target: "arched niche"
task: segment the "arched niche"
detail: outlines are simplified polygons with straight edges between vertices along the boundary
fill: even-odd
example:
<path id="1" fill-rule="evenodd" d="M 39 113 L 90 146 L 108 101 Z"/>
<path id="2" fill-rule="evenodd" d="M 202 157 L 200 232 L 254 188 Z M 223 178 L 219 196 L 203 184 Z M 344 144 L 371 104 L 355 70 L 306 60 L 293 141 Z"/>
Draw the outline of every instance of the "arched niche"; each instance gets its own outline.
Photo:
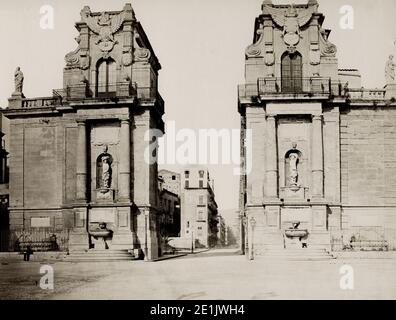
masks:
<path id="1" fill-rule="evenodd" d="M 303 155 L 301 151 L 297 149 L 289 149 L 284 156 L 284 179 L 285 179 L 284 183 L 286 187 L 299 187 L 303 186 L 304 182 L 304 176 L 305 168 L 304 170 L 305 165 Z"/>
<path id="2" fill-rule="evenodd" d="M 112 155 L 107 152 L 107 147 L 104 147 L 104 149 L 102 153 L 97 157 L 96 162 L 96 188 L 102 190 L 108 190 L 112 188 L 113 176 L 113 170 L 112 166 L 113 162 L 113 158 Z"/>

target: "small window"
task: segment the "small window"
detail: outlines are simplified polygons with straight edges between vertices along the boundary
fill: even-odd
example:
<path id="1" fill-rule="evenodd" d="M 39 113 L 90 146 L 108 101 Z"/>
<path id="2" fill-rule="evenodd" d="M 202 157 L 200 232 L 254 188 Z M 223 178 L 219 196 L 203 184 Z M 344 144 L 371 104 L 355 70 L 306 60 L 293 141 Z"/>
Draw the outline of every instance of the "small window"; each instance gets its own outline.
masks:
<path id="1" fill-rule="evenodd" d="M 189 182 L 187 179 L 185 182 L 185 188 L 189 188 Z"/>
<path id="2" fill-rule="evenodd" d="M 199 204 L 202 204 L 200 205 L 204 204 L 204 196 L 199 196 Z"/>
<path id="3" fill-rule="evenodd" d="M 189 178 L 189 173 L 191 172 L 188 171 L 183 172 L 185 173 L 185 178 L 189 179 L 187 178 Z"/>
<path id="4" fill-rule="evenodd" d="M 176 176 L 174 174 L 172 177 L 173 182 L 175 179 L 176 181 Z"/>
<path id="5" fill-rule="evenodd" d="M 198 226 L 198 230 L 202 230 L 202 229 L 201 225 L 199 228 Z"/>
<path id="6" fill-rule="evenodd" d="M 200 220 L 204 220 L 204 213 L 201 209 L 200 211 L 199 209 L 197 219 Z"/>
<path id="7" fill-rule="evenodd" d="M 204 178 L 204 171 L 202 170 L 199 171 L 199 176 L 200 178 Z"/>
<path id="8" fill-rule="evenodd" d="M 200 180 L 199 183 L 199 188 L 204 188 L 204 184 L 203 180 Z"/>

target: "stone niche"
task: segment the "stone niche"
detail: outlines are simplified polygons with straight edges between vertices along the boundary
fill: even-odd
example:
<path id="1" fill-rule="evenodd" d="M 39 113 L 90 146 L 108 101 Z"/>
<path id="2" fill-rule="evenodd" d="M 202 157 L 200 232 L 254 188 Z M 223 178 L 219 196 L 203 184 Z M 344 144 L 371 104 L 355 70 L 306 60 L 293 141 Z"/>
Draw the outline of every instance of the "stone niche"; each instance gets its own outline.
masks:
<path id="1" fill-rule="evenodd" d="M 119 146 L 120 138 L 120 126 L 119 122 L 100 122 L 92 125 L 91 128 L 91 177 L 91 193 L 93 201 L 97 203 L 107 202 L 112 204 L 116 199 L 116 193 L 118 189 Z"/>
<path id="2" fill-rule="evenodd" d="M 304 200 L 309 197 L 310 175 L 310 164 L 309 160 L 310 148 L 310 135 L 311 123 L 309 117 L 299 116 L 283 116 L 278 119 L 278 158 L 280 197 L 282 199 Z"/>

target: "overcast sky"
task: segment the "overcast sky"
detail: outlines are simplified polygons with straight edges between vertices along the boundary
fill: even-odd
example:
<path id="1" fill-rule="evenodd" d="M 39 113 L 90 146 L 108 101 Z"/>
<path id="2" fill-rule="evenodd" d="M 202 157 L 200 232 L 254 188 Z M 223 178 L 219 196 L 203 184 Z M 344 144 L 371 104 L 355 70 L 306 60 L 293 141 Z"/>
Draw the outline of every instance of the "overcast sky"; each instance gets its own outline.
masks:
<path id="1" fill-rule="evenodd" d="M 244 82 L 244 50 L 252 42 L 254 20 L 260 13 L 262 0 L 134 0 L 132 4 L 138 19 L 142 24 L 163 67 L 160 73 L 160 91 L 166 103 L 165 121 L 176 121 L 177 128 L 216 128 L 239 128 L 239 116 L 237 112 L 237 84 Z M 14 89 L 13 74 L 16 67 L 20 65 L 25 75 L 24 92 L 27 97 L 49 96 L 53 88 L 61 88 L 65 54 L 76 48 L 74 23 L 80 19 L 80 11 L 84 5 L 89 5 L 92 11 L 122 10 L 126 0 L 75 0 L 71 1 L 57 0 L 1 0 L 0 35 L 2 49 L 0 53 L 0 103 L 3 108 L 7 106 L 7 99 Z M 339 68 L 360 68 L 363 86 L 374 88 L 384 86 L 384 67 L 387 56 L 395 52 L 396 28 L 396 0 L 349 0 L 321 0 L 319 10 L 326 15 L 325 27 L 333 30 L 329 40 L 338 46 Z M 238 177 L 232 174 L 233 166 L 208 166 L 215 181 L 216 199 L 221 209 L 238 208 Z M 51 30 L 41 30 L 39 8 L 44 5 L 52 5 L 55 10 L 55 28 Z M 344 5 L 351 5 L 354 9 L 354 30 L 343 30 L 339 27 L 340 9 Z M 274 3 L 289 3 L 289 1 L 274 1 Z M 167 168 L 180 170 L 176 165 Z M 298 4 L 307 1 L 293 1 Z"/>

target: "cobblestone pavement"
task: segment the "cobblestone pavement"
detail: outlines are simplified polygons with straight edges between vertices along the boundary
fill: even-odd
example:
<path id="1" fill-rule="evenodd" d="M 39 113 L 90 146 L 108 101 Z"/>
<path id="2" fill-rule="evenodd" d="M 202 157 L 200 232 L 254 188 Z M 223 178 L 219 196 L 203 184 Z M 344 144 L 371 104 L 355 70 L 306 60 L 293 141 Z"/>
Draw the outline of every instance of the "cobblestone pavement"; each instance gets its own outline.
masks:
<path id="1" fill-rule="evenodd" d="M 50 264 L 54 269 L 55 281 L 54 290 L 41 290 L 38 284 L 42 275 L 39 272 L 40 266 L 45 263 L 31 262 L 27 263 L 17 262 L 0 265 L 0 299 L 25 299 L 205 299 L 396 299 L 396 259 L 353 259 L 347 258 L 325 261 L 267 261 L 261 258 L 250 262 L 243 256 L 235 254 L 235 250 L 225 250 L 213 250 L 183 257 L 156 262 L 133 261 L 104 263 L 75 263 L 57 262 Z M 344 290 L 340 289 L 340 267 L 346 264 L 352 266 L 354 271 L 354 290 Z"/>

